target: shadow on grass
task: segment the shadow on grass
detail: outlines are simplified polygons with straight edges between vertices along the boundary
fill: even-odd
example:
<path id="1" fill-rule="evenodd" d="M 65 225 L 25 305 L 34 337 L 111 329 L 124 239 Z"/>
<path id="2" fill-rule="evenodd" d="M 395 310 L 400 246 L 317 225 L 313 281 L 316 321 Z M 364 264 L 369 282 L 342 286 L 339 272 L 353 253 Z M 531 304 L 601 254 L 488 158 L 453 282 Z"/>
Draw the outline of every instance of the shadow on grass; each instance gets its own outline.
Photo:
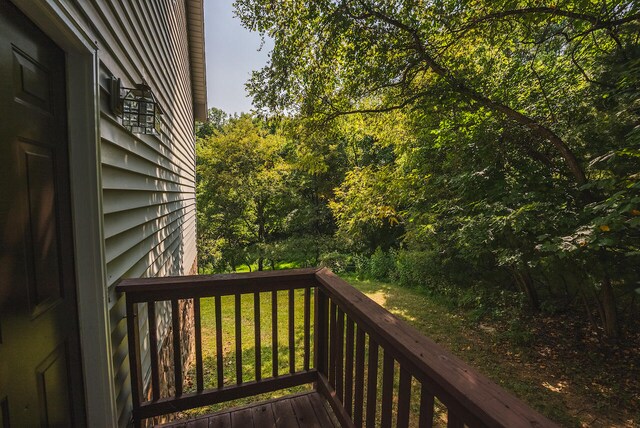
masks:
<path id="1" fill-rule="evenodd" d="M 362 281 L 347 276 L 347 281 L 378 303 L 453 353 L 548 417 L 564 426 L 578 426 L 583 418 L 577 417 L 569 411 L 565 401 L 566 395 L 552 391 L 545 384 L 551 384 L 564 374 L 549 369 L 539 370 L 528 361 L 527 352 L 510 345 L 499 339 L 499 325 L 481 326 L 469 321 L 461 311 L 454 310 L 423 292 L 378 281 Z M 223 298 L 222 312 L 223 332 L 223 377 L 225 386 L 236 384 L 235 313 L 233 298 Z M 242 362 L 243 382 L 255 380 L 255 349 L 253 295 L 242 296 Z M 205 388 L 218 388 L 215 348 L 215 325 L 212 301 L 209 305 L 202 298 L 204 371 Z M 261 298 L 261 372 L 263 380 L 272 377 L 271 318 L 271 295 L 264 292 Z M 278 370 L 280 374 L 289 373 L 288 325 L 288 297 L 286 293 L 278 293 L 277 315 L 278 333 Z M 189 411 L 186 416 L 191 417 L 286 395 L 310 389 L 311 385 L 307 385 L 218 404 Z M 302 370 L 303 358 L 302 293 L 295 292 L 295 332 L 296 370 Z M 411 407 L 413 427 L 419 408 L 418 400 L 420 385 L 413 381 Z M 446 423 L 444 406 L 436 403 L 436 426 Z M 193 368 L 186 378 L 191 390 L 195 390 L 195 374 Z M 379 360 L 378 389 L 382 386 L 382 353 Z M 396 366 L 394 378 L 394 394 L 397 394 L 399 370 Z M 378 416 L 380 409 L 380 390 L 378 396 Z M 580 394 L 576 394 L 574 399 L 581 399 Z M 396 407 L 397 395 L 393 395 Z"/>

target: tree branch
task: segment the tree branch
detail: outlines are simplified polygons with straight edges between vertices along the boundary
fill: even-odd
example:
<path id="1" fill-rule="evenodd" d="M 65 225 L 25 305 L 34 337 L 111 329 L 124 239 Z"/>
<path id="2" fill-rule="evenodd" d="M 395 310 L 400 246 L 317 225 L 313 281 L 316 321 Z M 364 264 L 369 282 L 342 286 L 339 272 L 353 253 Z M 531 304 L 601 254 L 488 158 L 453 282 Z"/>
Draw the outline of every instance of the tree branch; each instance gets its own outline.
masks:
<path id="1" fill-rule="evenodd" d="M 602 20 L 598 16 L 559 9 L 555 7 L 533 7 L 529 8 L 517 9 L 488 14 L 482 17 L 472 20 L 470 25 L 493 20 L 501 19 L 513 16 L 520 16 L 530 14 L 548 14 L 556 16 L 560 16 L 589 22 L 598 28 L 609 28 L 621 25 L 633 21 L 640 20 L 640 14 L 635 14 L 619 19 L 606 21 Z"/>
<path id="2" fill-rule="evenodd" d="M 330 114 L 325 116 L 325 122 L 328 122 L 338 117 L 356 114 L 379 113 L 383 113 L 401 109 L 421 98 L 427 95 L 429 93 L 425 91 L 417 93 L 412 96 L 405 99 L 402 103 L 390 106 L 377 108 L 363 109 L 344 110 L 336 111 Z"/>
<path id="3" fill-rule="evenodd" d="M 563 140 L 550 129 L 542 125 L 535 120 L 501 103 L 495 101 L 480 93 L 455 77 L 449 70 L 437 62 L 428 52 L 417 30 L 398 20 L 369 7 L 365 6 L 371 14 L 389 25 L 404 31 L 413 39 L 415 48 L 419 55 L 432 71 L 446 80 L 454 91 L 493 111 L 501 113 L 518 123 L 527 127 L 540 137 L 550 142 L 561 155 L 578 185 L 582 185 L 588 181 L 577 158 Z M 417 99 L 417 95 L 411 98 L 411 103 Z"/>
<path id="4" fill-rule="evenodd" d="M 537 81 L 546 104 L 549 110 L 551 117 L 554 122 L 558 122 L 555 115 L 550 101 L 544 86 L 542 79 L 535 66 L 535 61 L 537 57 L 539 45 L 536 49 L 533 59 L 530 63 L 530 67 Z"/>

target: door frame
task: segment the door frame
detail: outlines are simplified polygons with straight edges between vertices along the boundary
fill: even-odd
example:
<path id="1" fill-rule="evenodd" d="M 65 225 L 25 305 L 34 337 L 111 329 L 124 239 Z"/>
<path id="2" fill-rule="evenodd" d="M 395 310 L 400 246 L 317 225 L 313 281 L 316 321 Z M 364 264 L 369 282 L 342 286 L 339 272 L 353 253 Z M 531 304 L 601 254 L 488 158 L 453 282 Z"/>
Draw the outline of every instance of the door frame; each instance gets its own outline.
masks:
<path id="1" fill-rule="evenodd" d="M 62 0 L 10 0 L 66 53 L 66 79 L 71 208 L 74 238 L 74 251 L 79 327 L 87 423 L 91 427 L 113 427 L 118 425 L 110 326 L 109 307 L 105 266 L 103 224 L 100 142 L 99 67 L 98 46 L 74 18 L 73 12 Z"/>

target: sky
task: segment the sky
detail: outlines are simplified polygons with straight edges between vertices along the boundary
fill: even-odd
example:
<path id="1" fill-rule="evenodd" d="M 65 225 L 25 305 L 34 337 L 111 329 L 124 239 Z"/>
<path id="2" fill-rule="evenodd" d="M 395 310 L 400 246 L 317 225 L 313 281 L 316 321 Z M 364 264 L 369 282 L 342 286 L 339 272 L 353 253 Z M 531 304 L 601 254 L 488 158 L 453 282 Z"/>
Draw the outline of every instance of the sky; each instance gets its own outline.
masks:
<path id="1" fill-rule="evenodd" d="M 207 74 L 208 108 L 217 107 L 230 114 L 250 111 L 253 106 L 245 90 L 244 85 L 250 77 L 251 71 L 260 69 L 267 63 L 268 54 L 272 47 L 272 41 L 268 40 L 262 50 L 258 51 L 261 45 L 261 37 L 256 33 L 250 32 L 241 26 L 240 22 L 233 14 L 233 0 L 208 0 L 204 2 L 205 12 L 205 44 L 207 64 Z"/>

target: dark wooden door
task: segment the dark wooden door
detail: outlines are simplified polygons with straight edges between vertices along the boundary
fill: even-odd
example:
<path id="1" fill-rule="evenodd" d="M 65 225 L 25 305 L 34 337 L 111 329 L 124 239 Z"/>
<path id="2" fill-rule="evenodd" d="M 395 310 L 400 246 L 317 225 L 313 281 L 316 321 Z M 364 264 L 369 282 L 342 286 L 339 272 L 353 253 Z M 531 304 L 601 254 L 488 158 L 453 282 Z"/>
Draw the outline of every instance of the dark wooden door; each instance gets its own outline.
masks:
<path id="1" fill-rule="evenodd" d="M 7 0 L 0 0 L 0 322 L 0 427 L 20 427 L 43 426 L 85 426 L 83 382 L 79 343 L 69 190 L 68 149 L 66 135 L 65 54 Z"/>

